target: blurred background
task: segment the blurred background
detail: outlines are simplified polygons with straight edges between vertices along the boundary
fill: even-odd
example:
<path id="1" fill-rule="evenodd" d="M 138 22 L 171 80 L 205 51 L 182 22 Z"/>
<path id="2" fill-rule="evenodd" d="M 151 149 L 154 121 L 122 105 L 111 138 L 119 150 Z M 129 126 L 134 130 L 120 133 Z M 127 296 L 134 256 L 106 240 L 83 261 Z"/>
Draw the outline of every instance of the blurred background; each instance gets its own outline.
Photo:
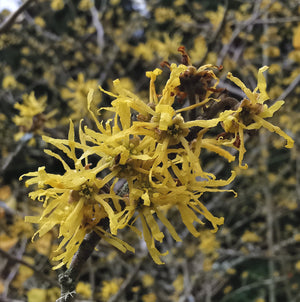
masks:
<path id="1" fill-rule="evenodd" d="M 210 63 L 223 66 L 219 87 L 226 88 L 230 94 L 240 100 L 244 97 L 242 91 L 226 78 L 228 70 L 238 77 L 252 90 L 257 86 L 257 69 L 265 65 L 271 66 L 266 73 L 270 103 L 283 99 L 286 105 L 271 119 L 296 141 L 292 150 L 284 149 L 285 141 L 275 134 L 262 131 L 247 137 L 245 161 L 250 168 L 242 170 L 208 153 L 202 153 L 203 169 L 213 172 L 218 178 L 225 178 L 229 170 L 236 170 L 238 176 L 232 186 L 238 193 L 237 199 L 230 193 L 206 193 L 202 199 L 215 216 L 225 216 L 225 223 L 215 235 L 205 226 L 201 226 L 202 233 L 199 238 L 192 237 L 182 224 L 175 226 L 183 241 L 178 243 L 167 236 L 161 247 L 171 250 L 163 266 L 156 265 L 148 255 L 144 243 L 133 235 L 123 232 L 120 237 L 131 242 L 136 249 L 136 254 L 123 254 L 102 242 L 89 260 L 77 286 L 78 301 L 126 301 L 235 302 L 300 301 L 300 225 L 299 221 L 300 173 L 299 135 L 300 131 L 300 0 L 192 1 L 172 0 L 45 0 L 17 2 L 0 0 L 0 284 L 0 301 L 55 301 L 60 294 L 57 278 L 60 271 L 53 271 L 51 257 L 57 245 L 57 233 L 53 231 L 31 243 L 31 238 L 36 230 L 35 226 L 24 222 L 24 215 L 39 215 L 42 205 L 27 198 L 29 190 L 18 179 L 24 173 L 35 170 L 40 166 L 46 166 L 48 172 L 59 173 L 64 172 L 57 161 L 43 152 L 44 147 L 51 148 L 40 137 L 44 134 L 59 138 L 67 138 L 69 118 L 78 124 L 81 118 L 85 118 L 85 123 L 93 127 L 86 106 L 86 96 L 90 88 L 97 89 L 98 84 L 108 90 L 113 90 L 112 81 L 119 77 L 124 86 L 147 102 L 149 81 L 144 72 L 158 68 L 162 61 L 180 63 L 181 58 L 177 50 L 179 46 L 184 45 L 195 67 Z M 111 98 L 98 92 L 94 106 L 109 106 Z M 9 25 L 7 20 L 25 2 L 26 6 Z M 169 210 L 169 218 L 176 222 L 178 214 Z M 157 80 L 157 92 L 164 86 L 164 81 Z M 103 112 L 100 118 L 107 119 L 110 113 Z"/>

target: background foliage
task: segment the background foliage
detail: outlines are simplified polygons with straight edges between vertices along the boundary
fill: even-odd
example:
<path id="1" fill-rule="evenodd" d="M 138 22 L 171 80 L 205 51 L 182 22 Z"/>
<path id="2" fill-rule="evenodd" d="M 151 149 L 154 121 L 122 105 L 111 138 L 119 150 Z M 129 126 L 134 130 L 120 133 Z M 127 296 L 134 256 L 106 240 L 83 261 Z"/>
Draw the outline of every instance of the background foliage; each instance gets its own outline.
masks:
<path id="1" fill-rule="evenodd" d="M 285 99 L 286 104 L 273 119 L 290 135 L 295 139 L 296 145 L 292 150 L 282 149 L 285 141 L 275 135 L 262 132 L 248 138 L 246 160 L 250 168 L 244 171 L 218 160 L 209 153 L 202 158 L 204 168 L 221 178 L 234 168 L 239 175 L 233 185 L 239 195 L 235 199 L 228 193 L 205 194 L 204 199 L 214 214 L 225 216 L 225 224 L 218 233 L 212 234 L 205 227 L 200 238 L 190 237 L 179 224 L 177 228 L 183 241 L 177 244 L 169 237 L 163 244 L 171 251 L 165 259 L 166 265 L 158 266 L 150 259 L 143 243 L 135 239 L 136 254 L 121 254 L 103 243 L 89 260 L 77 288 L 81 300 L 98 301 L 234 301 L 256 302 L 271 301 L 299 301 L 300 264 L 299 187 L 300 171 L 299 144 L 300 122 L 299 100 L 300 90 L 300 9 L 298 0 L 282 1 L 260 0 L 246 1 L 158 1 L 50 0 L 32 1 L 28 9 L 20 14 L 12 27 L 3 31 L 0 26 L 0 162 L 0 301 L 53 301 L 59 297 L 57 271 L 52 271 L 49 257 L 57 245 L 56 233 L 50 233 L 34 242 L 29 241 L 35 229 L 24 221 L 24 216 L 38 213 L 41 209 L 27 197 L 27 190 L 18 180 L 20 175 L 44 165 L 52 172 L 61 169 L 58 163 L 42 152 L 46 145 L 41 138 L 42 132 L 57 138 L 67 138 L 69 118 L 78 123 L 83 116 L 90 123 L 86 107 L 86 96 L 89 87 L 96 89 L 99 83 L 106 89 L 112 89 L 112 80 L 121 78 L 122 83 L 142 97 L 148 94 L 148 81 L 144 72 L 155 69 L 162 61 L 181 62 L 176 48 L 184 44 L 195 66 L 207 63 L 223 65 L 220 87 L 226 88 L 232 95 L 240 99 L 244 94 L 225 78 L 229 70 L 250 87 L 255 88 L 257 69 L 264 65 L 270 65 L 267 78 L 269 94 L 272 100 Z M 24 101 L 33 90 L 39 100 L 35 106 L 41 106 L 41 114 L 35 125 L 31 119 L 17 120 L 21 110 L 15 105 Z M 99 93 L 97 102 L 102 106 L 107 106 L 111 99 Z M 3 23 L 9 13 L 2 10 L 0 19 Z"/>

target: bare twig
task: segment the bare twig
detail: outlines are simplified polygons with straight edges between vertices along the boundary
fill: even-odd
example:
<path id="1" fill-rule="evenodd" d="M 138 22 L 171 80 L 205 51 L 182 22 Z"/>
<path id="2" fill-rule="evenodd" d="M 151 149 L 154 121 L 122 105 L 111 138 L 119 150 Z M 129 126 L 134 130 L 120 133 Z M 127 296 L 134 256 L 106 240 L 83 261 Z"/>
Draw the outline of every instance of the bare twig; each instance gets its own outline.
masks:
<path id="1" fill-rule="evenodd" d="M 36 0 L 28 0 L 24 3 L 13 13 L 0 25 L 0 35 L 8 31 L 13 25 L 18 16 L 28 8 L 31 3 L 35 1 Z"/>

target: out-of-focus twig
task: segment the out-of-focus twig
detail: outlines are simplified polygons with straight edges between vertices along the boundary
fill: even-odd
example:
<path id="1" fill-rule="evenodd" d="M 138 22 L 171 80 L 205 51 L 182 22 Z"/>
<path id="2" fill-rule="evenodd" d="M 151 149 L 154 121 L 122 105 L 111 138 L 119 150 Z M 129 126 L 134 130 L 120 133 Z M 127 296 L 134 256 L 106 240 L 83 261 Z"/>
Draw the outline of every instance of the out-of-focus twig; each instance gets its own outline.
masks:
<path id="1" fill-rule="evenodd" d="M 39 270 L 37 270 L 34 266 L 19 258 L 1 249 L 0 250 L 0 255 L 15 263 L 18 263 L 27 267 L 31 269 L 36 275 L 40 277 L 46 281 L 48 281 L 51 285 L 55 286 L 59 286 L 58 282 L 57 281 L 50 278 Z"/>
<path id="2" fill-rule="evenodd" d="M 253 290 L 256 288 L 262 287 L 270 284 L 273 280 L 267 279 L 263 280 L 261 280 L 241 287 L 225 296 L 221 301 L 222 302 L 229 301 L 233 298 L 236 297 L 242 293 Z M 274 280 L 276 283 L 280 283 L 284 281 L 286 278 L 287 277 L 283 277 L 279 276 L 281 277 L 274 277 Z"/>
<path id="3" fill-rule="evenodd" d="M 207 43 L 207 48 L 205 53 L 199 64 L 199 65 L 203 65 L 206 59 L 209 52 L 211 46 L 214 45 L 215 42 L 221 33 L 225 26 L 226 18 L 228 10 L 228 0 L 225 0 L 224 7 L 224 11 L 222 19 L 218 27 L 212 36 L 212 37 Z"/>
<path id="4" fill-rule="evenodd" d="M 96 30 L 97 38 L 97 43 L 101 53 L 104 47 L 104 30 L 102 25 L 100 21 L 99 20 L 99 14 L 94 4 L 90 9 L 91 14 L 92 18 L 92 22 Z"/>
<path id="5" fill-rule="evenodd" d="M 139 262 L 133 270 L 128 276 L 126 279 L 121 285 L 118 292 L 107 301 L 110 302 L 114 302 L 119 301 L 119 299 L 124 292 L 125 292 L 126 288 L 128 288 L 133 281 L 135 277 L 136 277 L 139 270 L 142 264 L 143 260 Z"/>
<path id="6" fill-rule="evenodd" d="M 290 84 L 277 99 L 277 100 L 281 100 L 286 98 L 297 86 L 300 81 L 300 73 Z"/>
<path id="7" fill-rule="evenodd" d="M 34 2 L 36 0 L 28 0 L 24 3 L 13 13 L 0 25 L 0 35 L 6 32 L 11 28 L 18 16 L 28 8 L 30 4 Z"/>
<path id="8" fill-rule="evenodd" d="M 1 160 L 3 161 L 2 166 L 0 169 L 0 175 L 4 173 L 12 162 L 13 160 L 19 153 L 27 143 L 33 136 L 33 134 L 31 133 L 26 133 L 18 142 L 18 144 L 15 150 L 7 157 Z"/>
<path id="9" fill-rule="evenodd" d="M 218 60 L 217 61 L 217 65 L 222 65 L 224 59 L 230 49 L 231 46 L 240 33 L 246 29 L 248 27 L 255 24 L 255 21 L 258 19 L 267 12 L 269 8 L 273 5 L 273 1 L 263 10 L 260 9 L 260 7 L 261 1 L 257 1 L 254 6 L 253 13 L 251 17 L 249 19 L 244 22 L 240 23 L 233 32 L 230 41 L 226 44 L 224 45 L 219 54 Z"/>
<path id="10" fill-rule="evenodd" d="M 4 285 L 4 290 L 2 293 L 1 298 L 7 298 L 8 289 L 10 284 L 15 277 L 19 269 L 19 263 L 14 261 L 9 258 L 7 258 L 7 262 L 4 269 L 1 273 L 4 278 L 5 276 Z M 27 243 L 27 239 L 23 238 L 23 239 L 19 241 L 19 245 L 16 251 L 16 256 L 14 256 L 18 259 L 21 259 L 25 251 Z M 8 273 L 6 275 L 6 269 Z"/>
<path id="11" fill-rule="evenodd" d="M 300 22 L 300 17 L 294 17 L 290 16 L 292 17 L 282 18 L 277 18 L 263 19 L 259 19 L 254 22 L 256 24 L 274 24 L 285 23 L 296 22 Z"/>

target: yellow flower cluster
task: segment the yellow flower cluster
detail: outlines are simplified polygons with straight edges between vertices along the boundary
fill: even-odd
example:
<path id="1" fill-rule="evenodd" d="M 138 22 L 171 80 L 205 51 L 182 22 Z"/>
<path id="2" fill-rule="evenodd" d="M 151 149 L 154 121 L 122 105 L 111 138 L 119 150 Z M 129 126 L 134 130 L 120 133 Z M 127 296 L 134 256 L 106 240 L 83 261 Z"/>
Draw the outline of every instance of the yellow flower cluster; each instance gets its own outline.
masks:
<path id="1" fill-rule="evenodd" d="M 19 132 L 15 136 L 15 140 L 19 140 L 25 133 L 30 132 L 41 135 L 43 132 L 43 127 L 52 127 L 51 119 L 57 112 L 57 110 L 53 110 L 47 114 L 45 113 L 47 98 L 47 96 L 43 96 L 37 99 L 36 98 L 34 92 L 31 92 L 29 95 L 25 93 L 22 97 L 24 102 L 20 103 L 16 103 L 14 106 L 15 109 L 19 110 L 19 115 L 14 116 L 13 121 L 19 128 Z"/>
<path id="2" fill-rule="evenodd" d="M 105 240 L 124 251 L 134 249 L 117 237 L 118 230 L 128 227 L 138 235 L 143 236 L 150 254 L 156 264 L 163 264 L 160 257 L 167 254 L 158 250 L 156 242 L 162 242 L 165 236 L 156 220 L 161 222 L 177 242 L 181 240 L 175 228 L 168 219 L 166 209 L 171 208 L 177 209 L 185 226 L 196 238 L 200 235 L 197 225 L 209 221 L 214 233 L 224 221 L 224 217 L 215 217 L 199 199 L 206 192 L 233 191 L 220 188 L 232 182 L 235 176 L 234 171 L 227 180 L 216 179 L 216 176 L 203 170 L 199 158 L 203 149 L 213 152 L 231 162 L 236 158 L 223 148 L 226 146 L 235 147 L 239 152 L 239 163 L 241 167 L 245 151 L 244 142 L 244 132 L 263 127 L 284 137 L 287 141 L 286 147 L 291 148 L 294 141 L 280 129 L 265 120 L 273 115 L 282 105 L 284 101 L 279 101 L 270 107 L 263 103 L 268 100 L 263 72 L 267 67 L 259 69 L 257 88 L 252 92 L 240 80 L 229 73 L 227 77 L 244 91 L 246 98 L 239 103 L 236 99 L 230 109 L 222 108 L 223 103 L 231 101 L 216 98 L 218 79 L 211 64 L 197 68 L 190 66 L 189 58 L 181 48 L 184 65 L 169 64 L 170 75 L 162 92 L 157 95 L 155 82 L 162 72 L 161 68 L 145 74 L 150 80 L 149 102 L 145 102 L 136 95 L 122 86 L 118 79 L 113 82 L 115 94 L 107 91 L 100 87 L 101 91 L 113 97 L 112 106 L 99 109 L 113 112 L 114 117 L 105 122 L 99 122 L 92 107 L 95 92 L 92 88 L 87 95 L 87 108 L 96 125 L 96 130 L 79 124 L 79 143 L 74 140 L 74 127 L 71 121 L 68 139 L 42 138 L 59 149 L 73 162 L 71 166 L 58 154 L 48 150 L 44 151 L 59 160 L 65 169 L 64 175 L 48 174 L 42 166 L 37 171 L 24 174 L 28 178 L 26 185 L 38 184 L 38 189 L 30 193 L 31 198 L 44 202 L 44 211 L 41 217 L 27 217 L 27 221 L 40 224 L 37 234 L 43 236 L 55 226 L 59 225 L 59 236 L 63 238 L 58 248 L 59 255 L 54 258 L 62 261 L 56 268 L 65 264 L 69 265 L 75 252 L 88 232 L 95 231 Z M 192 80 L 195 94 L 194 104 L 176 111 L 173 106 L 175 101 L 188 95 L 192 99 L 189 84 Z M 219 124 L 223 126 L 225 133 L 215 138 L 206 137 L 207 131 Z M 191 112 L 202 107 L 204 118 L 193 118 L 189 120 L 183 114 L 187 111 Z M 187 138 L 192 129 L 199 129 L 193 139 Z M 139 218 L 142 226 L 142 232 L 134 225 Z M 98 163 L 94 161 L 95 155 L 99 158 Z"/>

